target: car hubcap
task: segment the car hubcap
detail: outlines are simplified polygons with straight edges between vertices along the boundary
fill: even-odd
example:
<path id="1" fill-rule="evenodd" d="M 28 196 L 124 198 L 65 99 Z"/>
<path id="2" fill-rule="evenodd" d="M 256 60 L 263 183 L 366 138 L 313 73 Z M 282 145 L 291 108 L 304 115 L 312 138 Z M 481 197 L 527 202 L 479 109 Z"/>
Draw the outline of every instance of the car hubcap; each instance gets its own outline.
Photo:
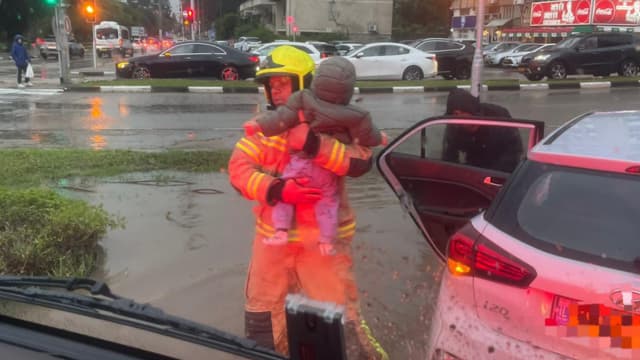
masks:
<path id="1" fill-rule="evenodd" d="M 135 78 L 140 79 L 146 79 L 150 77 L 150 73 L 149 73 L 148 69 L 144 68 L 140 68 L 135 70 Z"/>
<path id="2" fill-rule="evenodd" d="M 225 68 L 222 72 L 222 76 L 223 80 L 232 81 L 238 80 L 239 77 L 238 74 L 237 70 L 235 68 L 227 67 L 229 68 Z"/>
<path id="3" fill-rule="evenodd" d="M 631 76 L 635 76 L 637 73 L 637 68 L 635 64 L 633 63 L 625 63 L 625 65 L 623 69 L 623 73 L 624 75 L 629 77 Z"/>
<path id="4" fill-rule="evenodd" d="M 407 80 L 419 80 L 420 76 L 418 71 L 416 69 L 412 69 L 408 71 L 406 77 Z"/>
<path id="5" fill-rule="evenodd" d="M 556 65 L 555 64 L 552 70 L 553 77 L 556 79 L 559 79 L 564 78 L 565 70 L 563 66 L 559 64 Z"/>

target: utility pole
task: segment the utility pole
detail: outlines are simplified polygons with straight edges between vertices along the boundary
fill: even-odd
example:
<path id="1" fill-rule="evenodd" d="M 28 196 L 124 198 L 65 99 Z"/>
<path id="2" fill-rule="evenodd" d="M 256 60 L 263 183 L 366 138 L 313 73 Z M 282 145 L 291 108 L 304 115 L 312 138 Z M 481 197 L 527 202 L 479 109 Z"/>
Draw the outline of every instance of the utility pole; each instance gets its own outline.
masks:
<path id="1" fill-rule="evenodd" d="M 163 50 L 164 50 L 163 45 L 163 40 L 162 21 L 162 16 L 163 18 L 162 9 L 162 0 L 158 0 L 158 8 L 159 16 L 158 25 L 159 23 L 158 29 L 159 33 L 160 49 Z"/>
<path id="2" fill-rule="evenodd" d="M 194 41 L 195 39 L 195 19 L 190 23 L 191 33 L 191 40 Z M 190 6 L 195 12 L 195 0 L 190 0 Z M 197 18 L 199 15 L 200 14 L 195 14 L 195 18 Z"/>
<path id="3" fill-rule="evenodd" d="M 61 1 L 54 9 L 54 28 L 56 40 L 56 44 L 58 51 L 58 57 L 60 80 L 61 85 L 70 84 L 69 61 L 69 49 L 67 31 L 65 28 L 66 19 L 65 8 L 68 6 Z"/>
<path id="4" fill-rule="evenodd" d="M 472 66 L 471 79 L 471 87 L 470 91 L 473 96 L 479 97 L 482 87 L 482 70 L 483 66 L 482 51 L 485 10 L 485 0 L 478 0 L 478 6 L 476 14 L 476 43 Z"/>

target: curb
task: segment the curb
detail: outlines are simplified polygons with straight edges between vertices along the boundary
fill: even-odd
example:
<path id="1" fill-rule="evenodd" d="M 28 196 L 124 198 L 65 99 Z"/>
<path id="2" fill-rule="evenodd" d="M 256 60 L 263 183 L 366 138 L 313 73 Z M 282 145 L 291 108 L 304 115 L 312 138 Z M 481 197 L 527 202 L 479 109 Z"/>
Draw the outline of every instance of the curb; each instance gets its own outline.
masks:
<path id="1" fill-rule="evenodd" d="M 89 76 L 100 76 L 115 75 L 115 71 L 72 71 L 71 73 L 72 75 Z"/>
<path id="2" fill-rule="evenodd" d="M 66 91 L 74 92 L 165 92 L 227 94 L 253 94 L 264 93 L 264 89 L 255 87 L 233 87 L 211 86 L 192 86 L 184 87 L 162 86 L 149 86 L 151 85 L 137 86 L 124 85 L 120 86 L 93 86 L 89 87 L 79 86 L 74 86 L 63 89 Z M 484 91 L 525 91 L 544 90 L 569 89 L 602 89 L 628 87 L 640 87 L 640 81 L 619 81 L 615 82 L 607 81 L 586 81 L 577 83 L 541 83 L 498 85 L 482 85 Z M 422 93 L 427 92 L 447 92 L 453 89 L 457 88 L 469 90 L 471 85 L 452 85 L 450 86 L 411 86 L 354 88 L 354 94 Z"/>

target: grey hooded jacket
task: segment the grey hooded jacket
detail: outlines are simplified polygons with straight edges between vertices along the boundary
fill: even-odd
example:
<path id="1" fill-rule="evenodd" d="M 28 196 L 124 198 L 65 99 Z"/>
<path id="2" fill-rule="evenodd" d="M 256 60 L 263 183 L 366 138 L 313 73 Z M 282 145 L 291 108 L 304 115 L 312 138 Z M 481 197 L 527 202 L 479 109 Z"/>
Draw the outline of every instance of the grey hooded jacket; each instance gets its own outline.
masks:
<path id="1" fill-rule="evenodd" d="M 353 143 L 363 146 L 376 146 L 381 144 L 382 140 L 381 133 L 372 122 L 369 112 L 357 106 L 349 104 L 353 95 L 355 83 L 355 67 L 347 60 L 340 57 L 333 57 L 322 62 L 317 68 L 316 73 L 312 81 L 310 90 L 306 89 L 292 94 L 285 105 L 279 107 L 274 111 L 268 111 L 259 115 L 257 121 L 263 133 L 267 136 L 274 136 L 285 132 L 304 121 L 308 122 L 315 132 L 329 134 L 345 144 Z M 300 109 L 304 115 L 304 120 L 299 115 Z"/>

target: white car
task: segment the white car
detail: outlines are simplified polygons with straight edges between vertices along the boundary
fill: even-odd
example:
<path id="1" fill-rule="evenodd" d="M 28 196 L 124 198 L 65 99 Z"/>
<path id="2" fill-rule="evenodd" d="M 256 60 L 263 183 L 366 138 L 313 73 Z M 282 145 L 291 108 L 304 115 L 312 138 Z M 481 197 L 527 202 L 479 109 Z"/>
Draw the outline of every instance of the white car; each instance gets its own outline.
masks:
<path id="1" fill-rule="evenodd" d="M 438 71 L 437 61 L 434 55 L 400 43 L 384 42 L 365 45 L 354 52 L 344 57 L 353 63 L 356 69 L 356 75 L 358 80 L 419 80 L 424 78 L 435 77 Z"/>
<path id="2" fill-rule="evenodd" d="M 502 65 L 506 67 L 518 67 L 521 62 L 523 57 L 532 53 L 554 46 L 555 44 L 551 43 L 549 44 L 528 44 L 531 46 L 522 48 L 518 51 L 514 51 L 503 58 Z"/>
<path id="3" fill-rule="evenodd" d="M 505 58 L 519 52 L 527 51 L 530 48 L 539 46 L 539 44 L 524 43 L 526 44 L 520 44 L 511 48 L 506 49 L 501 51 L 495 51 L 486 55 L 486 64 L 491 65 L 502 65 Z"/>
<path id="4" fill-rule="evenodd" d="M 544 123 L 535 121 L 451 117 L 427 119 L 412 127 L 383 150 L 377 161 L 380 170 L 446 268 L 443 275 L 433 315 L 428 323 L 431 331 L 426 359 L 547 359 L 637 359 L 637 320 L 640 309 L 640 201 L 640 111 L 591 112 L 568 122 L 543 139 Z"/>
<path id="5" fill-rule="evenodd" d="M 320 62 L 322 58 L 320 51 L 313 45 L 311 44 L 299 42 L 281 41 L 276 41 L 278 42 L 268 43 L 263 45 L 252 52 L 255 55 L 259 57 L 261 64 L 267 56 L 276 48 L 280 46 L 287 45 L 292 46 L 305 52 L 310 55 L 316 64 Z"/>
<path id="6" fill-rule="evenodd" d="M 518 42 L 501 42 L 496 45 L 487 49 L 487 50 L 483 51 L 483 59 L 485 64 L 492 65 L 491 57 L 498 53 L 502 53 L 507 52 L 511 50 L 516 47 L 522 44 Z"/>
<path id="7" fill-rule="evenodd" d="M 254 37 L 240 37 L 237 42 L 234 43 L 234 48 L 241 51 L 246 52 L 250 51 L 251 48 L 257 46 L 262 43 L 261 42 L 259 38 Z"/>

